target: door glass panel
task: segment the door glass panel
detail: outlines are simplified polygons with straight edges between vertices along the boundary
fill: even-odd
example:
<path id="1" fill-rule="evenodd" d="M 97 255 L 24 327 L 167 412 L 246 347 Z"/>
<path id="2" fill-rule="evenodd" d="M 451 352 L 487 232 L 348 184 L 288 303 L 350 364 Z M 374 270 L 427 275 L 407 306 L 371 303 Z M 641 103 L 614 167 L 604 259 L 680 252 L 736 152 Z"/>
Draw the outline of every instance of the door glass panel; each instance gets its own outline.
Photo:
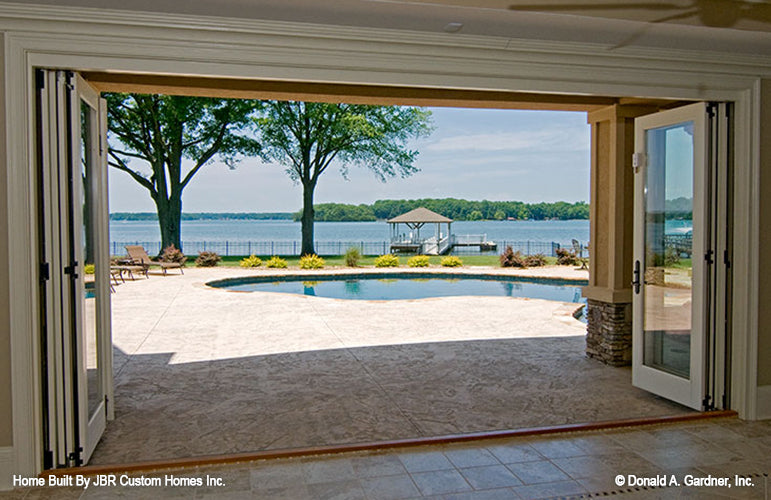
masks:
<path id="1" fill-rule="evenodd" d="M 646 130 L 647 170 L 645 179 L 644 226 L 645 255 L 644 260 L 644 340 L 643 364 L 687 379 L 690 375 L 690 358 L 692 323 L 692 278 L 694 159 L 693 122 L 685 122 L 678 125 Z"/>
<path id="2" fill-rule="evenodd" d="M 96 287 L 95 258 L 94 205 L 92 201 L 94 176 L 92 173 L 95 162 L 93 155 L 92 142 L 95 112 L 87 103 L 81 100 L 81 153 L 80 172 L 82 184 L 81 195 L 82 228 L 81 235 L 83 252 L 84 274 L 84 288 L 82 292 L 84 296 L 84 317 L 85 363 L 87 371 L 88 417 L 90 421 L 102 400 L 101 380 L 98 374 L 98 361 L 97 302 L 104 299 L 98 296 L 100 287 Z"/>

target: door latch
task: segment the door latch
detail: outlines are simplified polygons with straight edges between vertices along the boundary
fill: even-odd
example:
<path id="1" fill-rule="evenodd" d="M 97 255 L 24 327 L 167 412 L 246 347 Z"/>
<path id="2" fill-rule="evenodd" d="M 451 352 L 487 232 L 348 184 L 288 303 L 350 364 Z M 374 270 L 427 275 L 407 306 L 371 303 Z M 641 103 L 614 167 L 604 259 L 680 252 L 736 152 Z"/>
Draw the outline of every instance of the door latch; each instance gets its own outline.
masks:
<path id="1" fill-rule="evenodd" d="M 646 158 L 645 153 L 633 153 L 632 158 L 632 165 L 634 173 L 638 173 L 640 168 L 645 164 Z"/>

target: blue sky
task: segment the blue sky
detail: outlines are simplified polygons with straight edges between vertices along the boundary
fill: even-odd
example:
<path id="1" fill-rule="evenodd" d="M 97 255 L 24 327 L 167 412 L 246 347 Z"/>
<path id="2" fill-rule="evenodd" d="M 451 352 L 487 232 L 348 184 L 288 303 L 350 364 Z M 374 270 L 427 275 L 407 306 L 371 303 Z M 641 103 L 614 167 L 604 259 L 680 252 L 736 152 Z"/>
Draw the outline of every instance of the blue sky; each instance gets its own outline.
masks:
<path id="1" fill-rule="evenodd" d="M 416 164 L 421 170 L 406 179 L 395 178 L 381 184 L 370 171 L 363 168 L 351 168 L 348 181 L 331 168 L 321 178 L 316 190 L 315 202 L 370 203 L 378 199 L 397 198 L 447 197 L 534 202 L 545 201 L 588 201 L 590 166 L 590 132 L 585 113 L 565 112 L 432 108 L 435 129 L 431 136 L 414 142 L 413 147 L 420 152 Z M 280 165 L 267 165 L 256 159 L 244 159 L 234 171 L 217 162 L 203 168 L 185 190 L 183 196 L 183 212 L 248 212 L 297 211 L 301 206 L 301 186 L 293 184 Z M 110 168 L 110 211 L 154 211 L 155 207 L 147 191 L 124 173 Z"/>

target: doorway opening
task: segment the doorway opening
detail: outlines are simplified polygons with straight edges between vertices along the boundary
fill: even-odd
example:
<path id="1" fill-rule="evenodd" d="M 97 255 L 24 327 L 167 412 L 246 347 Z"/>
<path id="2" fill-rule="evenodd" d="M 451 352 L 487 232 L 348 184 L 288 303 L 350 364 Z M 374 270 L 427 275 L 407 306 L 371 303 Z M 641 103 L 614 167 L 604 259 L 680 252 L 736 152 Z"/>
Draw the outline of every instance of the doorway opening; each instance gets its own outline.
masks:
<path id="1" fill-rule="evenodd" d="M 654 415 L 681 413 L 689 410 L 630 386 L 631 369 L 609 367 L 585 356 L 585 327 L 572 317 L 574 309 L 556 304 L 545 308 L 507 307 L 510 301 L 487 299 L 444 300 L 440 306 L 426 302 L 397 311 L 389 304 L 340 303 L 306 298 L 235 296 L 198 286 L 204 279 L 204 271 L 167 279 L 154 277 L 118 286 L 112 298 L 113 314 L 123 315 L 102 331 L 111 333 L 110 347 L 116 347 L 119 333 L 132 348 L 113 350 L 116 395 L 98 411 L 107 417 L 114 409 L 116 420 L 106 423 L 106 433 L 94 456 L 98 464 L 297 447 L 466 433 L 542 424 L 552 418 L 554 424 L 606 420 L 602 410 L 630 409 L 638 417 L 653 408 Z M 185 80 L 117 75 L 90 75 L 97 90 L 177 89 L 177 93 L 221 96 L 225 85 L 225 95 L 244 94 L 274 97 L 267 89 L 235 89 L 244 82 L 210 82 L 194 91 Z M 442 104 L 465 102 L 487 107 L 511 107 L 591 109 L 609 104 L 598 97 L 568 105 L 571 98 L 557 97 L 547 104 L 523 97 L 461 93 L 442 99 Z M 407 97 L 369 90 L 357 99 L 380 104 L 425 104 L 430 100 L 417 89 L 409 89 L 419 97 Z M 537 335 L 513 336 L 511 325 L 523 325 L 533 318 L 548 326 Z M 351 100 L 352 88 L 338 88 L 336 93 L 325 93 L 328 102 Z M 223 330 L 232 336 L 210 335 L 216 323 L 222 327 L 223 317 L 235 320 Z M 76 241 L 70 232 L 84 224 L 73 218 L 60 241 Z M 296 335 L 293 348 L 271 342 L 271 336 L 285 337 Z M 195 435 L 179 436 L 179 418 L 184 419 Z M 103 264 L 95 282 L 110 284 Z M 93 219 L 106 221 L 106 206 Z M 70 463 L 66 452 L 53 465 Z M 528 419 L 515 424 L 511 417 L 526 414 Z M 436 337 L 436 330 L 453 332 L 449 337 Z M 260 312 L 250 319 L 242 312 L 255 309 Z M 655 109 L 681 104 L 656 102 Z M 62 351 L 56 359 L 78 359 Z M 69 272 L 62 266 L 62 290 Z M 111 387 L 111 376 L 105 375 L 103 387 Z M 68 418 L 57 416 L 66 431 Z M 226 277 L 244 273 L 230 268 Z M 428 316 L 431 327 L 420 330 Z M 603 264 L 594 260 L 589 271 Z M 553 336 L 554 329 L 570 333 Z M 74 318 L 84 316 L 73 307 Z M 89 120 L 80 119 L 84 131 Z M 58 381 L 52 375 L 49 387 Z"/>

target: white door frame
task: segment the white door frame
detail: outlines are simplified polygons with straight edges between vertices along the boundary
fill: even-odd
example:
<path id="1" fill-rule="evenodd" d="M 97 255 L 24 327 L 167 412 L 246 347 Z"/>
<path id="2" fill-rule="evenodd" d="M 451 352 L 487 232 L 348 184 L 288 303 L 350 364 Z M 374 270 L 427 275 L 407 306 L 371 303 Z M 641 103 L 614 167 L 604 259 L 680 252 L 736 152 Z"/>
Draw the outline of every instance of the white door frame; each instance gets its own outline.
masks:
<path id="1" fill-rule="evenodd" d="M 98 386 L 101 400 L 93 414 L 89 414 L 89 394 L 87 371 L 88 353 L 86 335 L 90 334 L 82 324 L 83 333 L 80 337 L 80 348 L 78 353 L 79 409 L 80 434 L 82 446 L 81 458 L 86 464 L 105 430 L 107 418 L 113 416 L 113 387 L 112 346 L 110 307 L 110 274 L 107 163 L 106 127 L 106 102 L 80 75 L 74 74 L 74 99 L 72 114 L 77 117 L 76 130 L 80 132 L 73 135 L 75 143 L 72 148 L 74 165 L 80 165 L 80 148 L 81 134 L 86 133 L 90 135 L 88 157 L 93 163 L 86 168 L 97 167 L 97 172 L 89 171 L 91 179 L 86 186 L 79 180 L 75 181 L 76 190 L 90 190 L 91 209 L 99 216 L 92 221 L 91 226 L 94 249 L 94 279 L 95 307 L 94 313 L 97 347 L 95 354 L 97 361 Z M 93 112 L 89 130 L 83 131 L 81 127 L 81 99 Z M 80 237 L 75 240 L 76 254 L 86 258 Z M 82 215 L 78 209 L 74 221 L 75 227 L 78 231 L 83 227 Z M 82 297 L 77 296 L 79 307 L 83 308 Z M 86 312 L 81 310 L 81 319 L 85 320 Z M 77 193 L 77 203 L 82 199 L 81 193 Z M 81 272 L 80 279 L 85 279 L 85 272 Z M 79 263 L 81 271 L 86 262 Z M 79 287 L 78 295 L 85 289 Z"/>
<path id="2" fill-rule="evenodd" d="M 324 82 L 626 96 L 735 102 L 736 109 L 735 177 L 735 219 L 747 222 L 736 225 L 733 271 L 735 275 L 733 332 L 732 406 L 744 419 L 756 417 L 757 387 L 757 317 L 758 253 L 760 77 L 771 77 L 771 58 L 707 52 L 624 48 L 623 53 L 607 51 L 604 45 L 579 44 L 426 33 L 413 34 L 395 30 L 323 26 L 284 22 L 217 19 L 190 16 L 158 15 L 93 9 L 0 6 L 0 28 L 3 34 L 6 141 L 8 181 L 9 279 L 15 289 L 10 299 L 12 396 L 13 400 L 14 472 L 30 475 L 40 471 L 39 344 L 32 332 L 38 331 L 36 238 L 34 212 L 34 146 L 29 139 L 35 135 L 29 115 L 33 105 L 35 67 Z"/>

